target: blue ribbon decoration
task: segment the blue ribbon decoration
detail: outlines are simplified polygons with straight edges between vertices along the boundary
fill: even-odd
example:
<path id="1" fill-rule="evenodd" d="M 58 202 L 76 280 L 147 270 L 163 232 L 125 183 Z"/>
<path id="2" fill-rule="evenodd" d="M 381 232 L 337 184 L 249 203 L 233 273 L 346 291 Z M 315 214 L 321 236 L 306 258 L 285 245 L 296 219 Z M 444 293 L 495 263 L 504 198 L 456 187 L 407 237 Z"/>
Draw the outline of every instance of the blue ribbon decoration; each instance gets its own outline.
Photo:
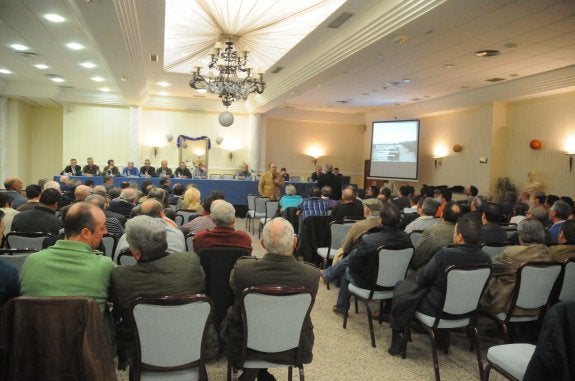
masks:
<path id="1" fill-rule="evenodd" d="M 211 141 L 208 136 L 203 136 L 197 137 L 195 138 L 183 135 L 179 135 L 177 138 L 177 142 L 176 143 L 178 148 L 181 146 L 182 142 L 182 138 L 188 140 L 196 141 L 203 140 L 207 140 L 208 142 L 208 150 L 211 149 Z"/>

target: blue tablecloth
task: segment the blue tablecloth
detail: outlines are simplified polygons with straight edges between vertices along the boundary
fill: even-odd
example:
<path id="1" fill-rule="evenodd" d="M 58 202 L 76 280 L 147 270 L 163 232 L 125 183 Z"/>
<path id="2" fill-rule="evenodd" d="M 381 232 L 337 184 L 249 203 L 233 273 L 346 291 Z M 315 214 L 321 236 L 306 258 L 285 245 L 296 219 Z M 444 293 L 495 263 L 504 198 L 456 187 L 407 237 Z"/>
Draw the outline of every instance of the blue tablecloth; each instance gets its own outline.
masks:
<path id="1" fill-rule="evenodd" d="M 188 179 L 172 178 L 170 181 L 172 186 L 177 183 L 181 183 L 185 186 L 192 183 L 196 185 L 203 197 L 213 190 L 221 190 L 224 194 L 225 200 L 235 205 L 247 205 L 247 194 L 258 194 L 258 181 L 240 180 L 220 180 L 198 179 Z M 156 186 L 159 182 L 159 178 L 133 177 L 114 177 L 114 185 L 119 187 L 121 182 L 125 181 L 130 182 L 136 182 L 140 188 L 142 182 L 149 179 Z M 314 182 L 286 182 L 286 184 L 293 184 L 300 195 L 307 197 L 310 188 L 317 184 Z M 101 185 L 103 182 L 103 178 L 99 176 L 87 177 L 89 176 L 71 176 L 70 178 L 81 180 L 83 184 L 87 179 L 93 180 L 95 185 Z M 54 176 L 54 181 L 59 181 L 60 176 Z M 282 188 L 282 194 L 284 193 Z"/>

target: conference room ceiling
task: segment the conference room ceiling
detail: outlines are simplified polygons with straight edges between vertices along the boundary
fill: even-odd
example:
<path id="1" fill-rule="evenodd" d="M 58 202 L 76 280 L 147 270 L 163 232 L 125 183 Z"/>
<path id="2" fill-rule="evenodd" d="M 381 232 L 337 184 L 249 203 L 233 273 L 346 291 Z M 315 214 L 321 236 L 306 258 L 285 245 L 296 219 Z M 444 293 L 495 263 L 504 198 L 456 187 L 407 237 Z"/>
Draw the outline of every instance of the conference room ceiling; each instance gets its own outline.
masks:
<path id="1" fill-rule="evenodd" d="M 268 113 L 280 110 L 298 110 L 356 114 L 434 100 L 463 93 L 470 98 L 478 88 L 521 85 L 521 95 L 528 95 L 564 86 L 557 78 L 575 78 L 575 0 L 346 0 L 340 7 L 338 0 L 321 2 L 336 9 L 328 17 L 285 54 L 268 54 L 264 77 L 267 86 L 263 94 L 251 97 L 247 102 L 234 102 L 229 111 Z M 0 95 L 23 99 L 33 104 L 48 105 L 78 103 L 213 111 L 218 112 L 225 109 L 218 97 L 196 92 L 187 85 L 192 75 L 165 70 L 164 50 L 166 1 L 157 0 L 0 0 Z M 280 46 L 281 34 L 272 39 L 263 32 L 262 39 L 248 40 L 255 59 Z M 182 39 L 198 40 L 205 29 L 199 18 L 192 20 Z M 281 30 L 287 36 L 302 32 L 296 23 L 286 23 L 284 18 Z M 337 29 L 328 26 L 345 11 L 353 15 Z M 476 57 L 475 52 L 483 49 L 497 49 L 501 54 L 491 57 Z M 210 21 L 228 35 L 222 15 L 212 15 Z M 225 0 L 196 0 L 205 9 L 213 8 Z M 46 20 L 45 14 L 58 14 L 66 19 L 58 23 Z M 241 0 L 244 7 L 250 8 L 257 0 Z M 76 50 L 65 45 L 74 42 L 84 47 Z M 91 62 L 95 67 L 87 68 L 79 65 Z M 237 23 L 228 13 L 226 22 Z M 52 82 L 59 77 L 64 81 L 59 83 Z M 177 45 L 186 50 L 186 43 Z"/>

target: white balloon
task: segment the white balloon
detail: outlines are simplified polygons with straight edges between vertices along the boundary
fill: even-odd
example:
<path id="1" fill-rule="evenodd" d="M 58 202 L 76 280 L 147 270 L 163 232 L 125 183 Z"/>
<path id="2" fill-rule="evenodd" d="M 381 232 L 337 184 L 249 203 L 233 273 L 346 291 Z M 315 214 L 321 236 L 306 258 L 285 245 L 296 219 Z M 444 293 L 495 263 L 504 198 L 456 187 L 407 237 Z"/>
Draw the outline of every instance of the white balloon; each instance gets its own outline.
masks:
<path id="1" fill-rule="evenodd" d="M 215 139 L 217 140 L 215 140 L 218 145 L 219 145 L 223 142 L 224 138 L 220 136 Z"/>
<path id="2" fill-rule="evenodd" d="M 228 127 L 232 125 L 234 121 L 234 117 L 233 114 L 228 111 L 221 112 L 218 119 L 221 126 L 222 125 L 224 127 Z"/>

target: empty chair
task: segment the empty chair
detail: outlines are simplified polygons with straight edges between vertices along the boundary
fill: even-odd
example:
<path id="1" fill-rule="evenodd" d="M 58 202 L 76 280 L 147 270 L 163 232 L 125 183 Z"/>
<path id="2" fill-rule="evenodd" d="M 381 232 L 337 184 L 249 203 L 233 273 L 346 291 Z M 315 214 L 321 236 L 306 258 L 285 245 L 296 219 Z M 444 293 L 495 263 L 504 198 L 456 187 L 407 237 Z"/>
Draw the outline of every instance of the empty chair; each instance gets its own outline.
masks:
<path id="1" fill-rule="evenodd" d="M 255 198 L 260 196 L 257 194 L 249 194 L 246 196 L 247 206 L 247 211 L 245 216 L 246 222 L 245 220 L 246 226 L 246 230 L 250 229 L 249 228 L 248 223 L 255 217 L 253 217 L 255 210 Z"/>
<path id="2" fill-rule="evenodd" d="M 222 177 L 222 179 L 227 180 L 232 180 L 234 179 L 234 175 L 232 174 L 223 174 Z"/>
<path id="3" fill-rule="evenodd" d="M 479 311 L 485 316 L 498 323 L 501 327 L 505 343 L 510 343 L 510 338 L 508 332 L 508 324 L 511 322 L 518 323 L 538 320 L 540 315 L 549 302 L 553 288 L 560 274 L 562 267 L 560 263 L 554 262 L 537 262 L 533 261 L 524 263 L 517 269 L 516 281 L 509 306 L 507 311 L 493 315 L 483 310 Z M 519 315 L 515 314 L 516 307 L 528 310 L 532 310 L 533 315 Z"/>
<path id="4" fill-rule="evenodd" d="M 250 287 L 243 292 L 241 305 L 244 324 L 242 357 L 239 364 L 232 364 L 228 361 L 228 380 L 233 374 L 233 380 L 237 380 L 239 369 L 254 368 L 258 369 L 265 368 L 288 367 L 288 379 L 292 380 L 292 367 L 299 367 L 300 381 L 304 381 L 304 369 L 300 351 L 302 344 L 302 330 L 304 322 L 309 319 L 313 298 L 310 292 L 303 287 L 268 286 L 270 287 Z M 293 356 L 291 361 L 281 364 L 261 360 L 257 358 L 257 354 L 275 353 L 293 350 Z"/>
<path id="5" fill-rule="evenodd" d="M 409 234 L 413 247 L 416 247 L 421 239 L 422 238 L 423 230 L 414 230 Z"/>
<path id="6" fill-rule="evenodd" d="M 465 327 L 470 327 L 473 332 L 473 340 L 477 357 L 480 377 L 483 371 L 477 327 L 477 312 L 480 299 L 491 273 L 491 265 L 479 265 L 477 266 L 449 266 L 445 271 L 445 284 L 442 305 L 439 313 L 435 316 L 430 316 L 417 311 L 415 315 L 415 320 L 426 332 L 429 336 L 431 341 L 435 376 L 435 380 L 440 380 L 440 376 L 437 349 L 436 337 L 438 329 L 451 329 Z M 406 357 L 407 342 L 405 342 L 402 357 Z M 409 337 L 409 327 L 406 327 L 406 337 Z"/>
<path id="7" fill-rule="evenodd" d="M 493 346 L 488 349 L 487 354 L 487 363 L 484 372 L 483 380 L 488 381 L 491 369 L 495 369 L 496 370 L 510 380 L 519 381 L 523 380 L 526 370 L 535 350 L 536 346 L 531 344 L 523 343 L 517 343 L 513 344 L 506 344 Z"/>
<path id="8" fill-rule="evenodd" d="M 23 265 L 28 256 L 37 251 L 33 249 L 9 249 L 5 248 L 0 250 L 0 261 L 7 263 L 13 266 L 20 272 Z"/>
<path id="9" fill-rule="evenodd" d="M 104 254 L 109 257 L 113 258 L 117 245 L 118 240 L 115 236 L 108 234 L 107 234 L 102 237 L 102 243 L 105 249 L 105 250 Z"/>
<path id="10" fill-rule="evenodd" d="M 203 346 L 207 330 L 212 314 L 212 302 L 208 297 L 201 295 L 186 295 L 184 296 L 138 297 L 135 301 L 131 310 L 133 320 L 134 333 L 137 339 L 136 360 L 134 366 L 134 375 L 136 380 L 208 380 L 205 365 Z"/>
<path id="11" fill-rule="evenodd" d="M 317 253 L 317 249 L 320 247 L 326 247 L 330 245 L 329 234 L 329 225 L 331 221 L 331 216 L 309 216 L 304 219 L 300 226 L 300 230 L 298 236 L 298 245 L 296 251 L 297 257 L 302 256 L 306 262 L 316 264 L 322 263 L 322 258 Z"/>
<path id="12" fill-rule="evenodd" d="M 42 250 L 42 244 L 45 238 L 49 237 L 51 235 L 46 233 L 40 232 L 31 233 L 23 232 L 19 232 L 11 231 L 6 236 L 6 244 L 8 248 L 12 248 L 25 249 L 25 248 L 38 250 Z"/>
<path id="13" fill-rule="evenodd" d="M 176 211 L 175 220 L 177 226 L 180 227 L 190 221 L 199 216 L 199 212 L 198 214 L 197 211 L 188 210 L 180 209 Z"/>
<path id="14" fill-rule="evenodd" d="M 368 302 L 374 300 L 380 302 L 380 311 L 383 311 L 383 301 L 393 299 L 393 288 L 396 283 L 404 279 L 414 251 L 413 247 L 403 248 L 395 248 L 382 246 L 377 249 L 378 254 L 376 278 L 369 289 L 365 289 L 357 286 L 350 282 L 348 286 L 349 293 L 346 311 L 344 315 L 343 328 L 346 328 L 351 296 L 356 297 L 356 313 L 358 312 L 357 307 L 357 298 L 366 304 L 367 316 L 369 326 L 371 343 L 372 347 L 376 347 L 373 324 L 371 317 L 371 310 Z"/>
<path id="15" fill-rule="evenodd" d="M 264 197 L 257 196 L 253 199 L 254 203 L 253 209 L 248 210 L 246 217 L 247 229 L 249 229 L 250 222 L 252 227 L 252 234 L 254 234 L 255 227 L 253 223 L 254 220 L 266 217 L 266 202 L 271 199 Z M 249 197 L 248 200 L 249 203 Z"/>
<path id="16" fill-rule="evenodd" d="M 500 244 L 496 244 L 492 243 L 494 244 L 483 244 L 481 247 L 482 250 L 492 258 L 498 255 L 506 249 L 506 248 L 510 245 L 506 243 Z"/>
<path id="17" fill-rule="evenodd" d="M 210 174 L 209 177 L 210 180 L 218 180 L 222 179 L 222 175 L 220 174 Z"/>
<path id="18" fill-rule="evenodd" d="M 324 259 L 322 263 L 324 268 L 329 264 L 334 257 L 337 250 L 342 247 L 342 242 L 347 233 L 352 227 L 354 222 L 347 222 L 345 223 L 334 221 L 329 224 L 330 234 L 330 245 L 327 247 L 321 247 L 317 248 L 317 254 Z M 329 287 L 329 283 L 327 286 Z"/>
<path id="19" fill-rule="evenodd" d="M 265 204 L 265 216 L 260 218 L 258 233 L 258 238 L 261 238 L 261 234 L 263 227 L 266 223 L 277 215 L 279 206 L 279 201 L 275 201 L 267 200 Z"/>
<path id="20" fill-rule="evenodd" d="M 559 301 L 575 301 L 575 258 L 571 258 L 564 261 L 563 263 L 562 278 L 562 282 L 558 298 Z"/>
<path id="21" fill-rule="evenodd" d="M 193 252 L 193 240 L 195 236 L 195 233 L 190 233 L 185 236 L 186 251 L 191 252 Z"/>
<path id="22" fill-rule="evenodd" d="M 129 249 L 128 249 L 121 251 L 116 259 L 117 264 L 120 265 L 134 265 L 138 262 L 136 260 Z"/>

